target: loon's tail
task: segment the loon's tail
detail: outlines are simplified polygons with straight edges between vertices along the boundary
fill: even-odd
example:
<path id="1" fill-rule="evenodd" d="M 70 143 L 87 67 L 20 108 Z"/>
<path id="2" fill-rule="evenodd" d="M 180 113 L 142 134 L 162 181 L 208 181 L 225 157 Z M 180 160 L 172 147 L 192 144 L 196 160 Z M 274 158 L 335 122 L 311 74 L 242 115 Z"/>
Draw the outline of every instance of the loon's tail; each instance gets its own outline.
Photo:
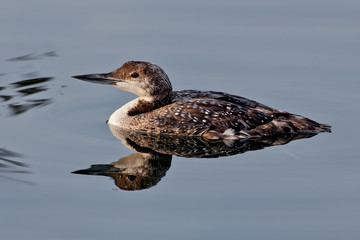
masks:
<path id="1" fill-rule="evenodd" d="M 327 124 L 322 124 L 307 118 L 297 115 L 292 115 L 290 119 L 289 119 L 291 124 L 292 123 L 298 130 L 298 132 L 303 133 L 314 133 L 327 132 L 331 132 L 331 126 Z"/>
<path id="2" fill-rule="evenodd" d="M 225 132 L 220 131 L 212 130 L 206 132 L 201 136 L 210 141 L 215 140 L 223 140 L 227 146 L 231 146 L 233 142 L 238 139 L 244 139 L 254 137 L 268 137 L 291 134 L 292 135 L 313 135 L 322 132 L 331 132 L 331 126 L 326 124 L 322 124 L 305 117 L 298 115 L 293 114 L 286 112 L 276 112 L 273 119 L 269 122 L 258 126 L 252 129 L 245 129 L 237 132 L 233 129 L 229 128 L 224 131 Z"/>
<path id="3" fill-rule="evenodd" d="M 323 132 L 331 132 L 331 126 L 326 124 L 322 124 L 305 117 L 298 115 L 293 114 L 286 112 L 277 112 L 279 113 L 274 113 L 275 117 L 272 121 L 266 124 L 257 127 L 253 129 L 249 130 L 250 135 L 255 136 L 269 136 L 279 134 L 311 134 Z"/>

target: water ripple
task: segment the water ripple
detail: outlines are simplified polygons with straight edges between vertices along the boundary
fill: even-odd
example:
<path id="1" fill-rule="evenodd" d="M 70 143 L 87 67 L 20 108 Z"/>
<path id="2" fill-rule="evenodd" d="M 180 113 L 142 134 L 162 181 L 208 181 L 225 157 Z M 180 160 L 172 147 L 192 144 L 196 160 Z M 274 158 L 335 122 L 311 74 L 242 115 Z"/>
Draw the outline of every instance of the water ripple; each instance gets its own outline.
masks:
<path id="1" fill-rule="evenodd" d="M 39 76 L 40 74 L 33 68 L 32 71 L 27 73 L 21 73 L 21 79 L 9 81 L 8 79 L 14 79 L 14 73 L 4 73 L 0 74 L 0 108 L 1 106 L 0 116 L 16 116 L 27 112 L 33 109 L 49 105 L 54 102 L 53 94 L 48 94 L 52 87 L 51 83 L 54 79 L 54 77 L 45 76 Z M 56 57 L 57 55 L 55 51 L 51 51 L 39 54 L 28 54 L 8 59 L 5 61 L 12 61 L 16 62 L 22 61 L 38 60 L 47 57 Z M 16 63 L 14 67 L 22 68 Z"/>

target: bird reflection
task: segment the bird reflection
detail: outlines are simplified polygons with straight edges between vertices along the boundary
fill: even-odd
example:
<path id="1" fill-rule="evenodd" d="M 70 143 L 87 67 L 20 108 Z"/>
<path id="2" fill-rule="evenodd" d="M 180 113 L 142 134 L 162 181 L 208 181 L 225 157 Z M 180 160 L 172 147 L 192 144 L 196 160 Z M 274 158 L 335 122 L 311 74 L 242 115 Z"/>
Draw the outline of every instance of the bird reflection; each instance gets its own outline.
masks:
<path id="1" fill-rule="evenodd" d="M 109 125 L 110 129 L 114 136 L 120 140 L 125 146 L 137 152 L 128 156 L 120 158 L 118 161 L 107 164 L 101 164 L 93 165 L 89 168 L 72 172 L 78 174 L 107 176 L 114 179 L 116 186 L 123 190 L 140 190 L 149 188 L 154 186 L 165 176 L 166 172 L 171 166 L 172 155 L 189 158 L 214 158 L 233 155 L 263 149 L 263 148 L 278 145 L 283 145 L 297 139 L 308 138 L 317 134 L 290 135 L 280 135 L 269 138 L 252 138 L 233 141 L 232 142 L 219 140 L 217 141 L 206 141 L 199 137 L 180 136 L 158 135 L 136 132 L 122 129 Z"/>

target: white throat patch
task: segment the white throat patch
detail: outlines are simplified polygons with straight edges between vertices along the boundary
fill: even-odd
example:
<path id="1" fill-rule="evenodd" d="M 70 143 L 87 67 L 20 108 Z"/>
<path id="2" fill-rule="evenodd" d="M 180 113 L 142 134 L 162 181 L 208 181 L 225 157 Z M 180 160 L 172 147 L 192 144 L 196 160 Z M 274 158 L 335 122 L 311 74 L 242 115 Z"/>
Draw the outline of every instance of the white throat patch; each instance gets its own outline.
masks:
<path id="1" fill-rule="evenodd" d="M 145 90 L 144 90 L 138 86 L 135 85 L 125 81 L 120 81 L 122 82 L 117 82 L 114 86 L 121 89 L 135 94 L 141 97 L 143 96 L 147 96 L 148 95 Z"/>

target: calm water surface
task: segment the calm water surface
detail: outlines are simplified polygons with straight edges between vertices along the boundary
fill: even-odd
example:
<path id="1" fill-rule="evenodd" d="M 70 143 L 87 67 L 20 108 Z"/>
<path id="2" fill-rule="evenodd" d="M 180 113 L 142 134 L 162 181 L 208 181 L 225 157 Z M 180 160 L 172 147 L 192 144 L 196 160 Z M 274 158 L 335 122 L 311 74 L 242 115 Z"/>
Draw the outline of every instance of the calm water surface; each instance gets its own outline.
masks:
<path id="1" fill-rule="evenodd" d="M 360 64 L 360 7 L 357 1 L 237 1 L 181 1 L 176 2 L 162 1 L 14 1 L 4 0 L 0 16 L 0 124 L 0 239 L 220 239 L 359 239 L 360 205 L 359 111 Z M 175 90 L 188 89 L 215 90 L 228 92 L 250 98 L 273 107 L 300 114 L 333 126 L 333 132 L 294 141 L 285 144 L 252 151 L 240 147 L 238 152 L 217 158 L 203 158 L 198 149 L 192 149 L 198 154 L 152 155 L 150 160 L 123 145 L 112 133 L 105 122 L 114 110 L 135 97 L 131 94 L 111 87 L 81 82 L 70 78 L 71 75 L 111 71 L 127 60 L 145 60 L 158 64 L 169 74 Z M 183 144 L 183 153 L 202 143 Z M 148 174 L 141 180 L 135 176 L 139 171 Z M 158 140 L 150 139 L 147 144 L 153 145 Z M 145 190 L 127 191 L 122 188 Z M 134 146 L 141 141 L 134 139 Z M 136 147 L 138 151 L 149 151 Z"/>

